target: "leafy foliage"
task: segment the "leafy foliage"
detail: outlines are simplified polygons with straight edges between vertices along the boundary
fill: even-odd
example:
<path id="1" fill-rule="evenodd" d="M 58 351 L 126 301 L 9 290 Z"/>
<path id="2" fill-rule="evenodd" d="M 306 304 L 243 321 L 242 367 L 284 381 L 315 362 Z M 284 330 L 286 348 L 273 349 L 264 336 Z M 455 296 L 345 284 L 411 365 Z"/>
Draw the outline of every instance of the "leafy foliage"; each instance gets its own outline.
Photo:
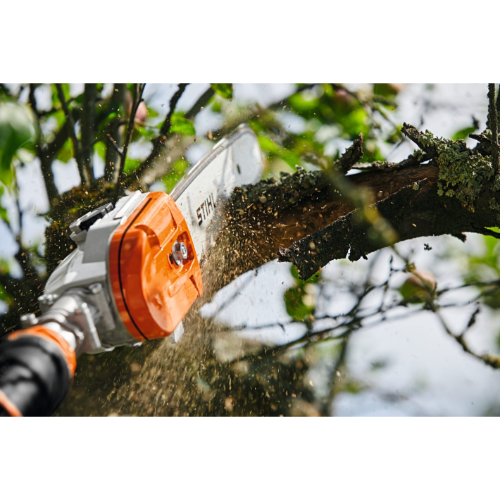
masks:
<path id="1" fill-rule="evenodd" d="M 295 281 L 295 285 L 285 291 L 284 295 L 284 299 L 287 312 L 294 321 L 313 321 L 315 309 L 315 284 L 320 280 L 320 273 L 317 273 L 307 280 L 300 279 L 296 266 L 291 266 L 291 273 Z"/>
<path id="2" fill-rule="evenodd" d="M 475 132 L 478 128 L 474 126 L 469 126 L 471 127 L 466 127 L 458 131 L 452 136 L 452 140 L 456 141 L 459 140 L 465 140 L 470 134 Z"/>
<path id="3" fill-rule="evenodd" d="M 175 186 L 184 175 L 188 168 L 189 164 L 183 157 L 174 162 L 172 170 L 169 174 L 162 179 L 166 190 L 169 194 Z"/>
<path id="4" fill-rule="evenodd" d="M 12 162 L 19 149 L 33 144 L 36 140 L 37 130 L 35 118 L 28 107 L 15 101 L 7 100 L 0 100 L 0 180 L 5 186 L 11 187 L 14 177 Z"/>
<path id="5" fill-rule="evenodd" d="M 232 84 L 224 83 L 220 83 L 216 84 L 211 84 L 211 88 L 219 95 L 225 99 L 232 99 L 233 95 L 233 88 Z"/>
<path id="6" fill-rule="evenodd" d="M 9 223 L 7 209 L 0 204 L 0 218 L 5 222 Z M 2 202 L 2 197 L 4 193 L 5 190 L 4 185 L 3 187 L 0 183 L 0 203 Z"/>
<path id="7" fill-rule="evenodd" d="M 470 256 L 467 260 L 467 266 L 464 279 L 466 283 L 470 284 L 494 280 L 500 280 L 500 241 L 492 236 L 484 236 L 482 249 L 478 252 Z M 486 287 L 483 299 L 484 304 L 492 309 L 500 310 L 500 288 L 496 286 L 492 285 Z M 499 228 L 488 228 L 495 232 L 499 232 Z"/>
<path id="8" fill-rule="evenodd" d="M 175 113 L 172 117 L 172 124 L 170 130 L 171 133 L 178 133 L 184 135 L 195 135 L 196 133 L 194 125 L 192 121 L 186 118 L 183 113 Z"/>

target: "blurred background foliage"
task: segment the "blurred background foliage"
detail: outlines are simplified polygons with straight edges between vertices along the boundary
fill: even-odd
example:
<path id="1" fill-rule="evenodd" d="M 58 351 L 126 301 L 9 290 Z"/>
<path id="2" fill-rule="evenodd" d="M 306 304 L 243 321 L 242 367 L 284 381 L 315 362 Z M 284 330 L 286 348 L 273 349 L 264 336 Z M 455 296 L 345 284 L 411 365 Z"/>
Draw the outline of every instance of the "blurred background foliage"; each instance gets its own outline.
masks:
<path id="1" fill-rule="evenodd" d="M 146 86 L 135 84 L 36 84 L 0 84 L 0 306 L 2 335 L 18 327 L 19 315 L 38 310 L 37 300 L 48 274 L 72 248 L 67 229 L 70 222 L 93 207 L 124 193 L 125 189 L 139 188 L 170 192 L 187 171 L 223 137 L 245 121 L 256 133 L 265 158 L 264 178 L 283 175 L 304 168 L 308 170 L 328 169 L 361 132 L 364 137 L 364 162 L 383 161 L 413 149 L 401 134 L 401 115 L 397 113 L 407 86 L 399 84 L 344 85 L 340 84 L 291 84 L 276 95 L 269 91 L 262 99 L 245 96 L 245 85 L 217 84 L 178 87 Z M 322 272 L 304 282 L 291 266 L 289 286 L 278 294 L 291 324 L 302 324 L 307 333 L 324 328 L 324 336 L 314 336 L 314 341 L 290 345 L 293 364 L 300 360 L 301 384 L 308 373 L 312 374 L 304 402 L 304 414 L 331 414 L 334 398 L 343 393 L 355 395 L 371 390 L 370 385 L 348 372 L 347 338 L 366 323 L 357 316 L 366 297 L 383 291 L 385 300 L 405 309 L 405 315 L 434 307 L 440 282 L 435 273 L 420 269 L 408 244 L 402 254 L 395 251 L 390 258 L 400 266 L 384 268 L 388 278 L 375 282 L 366 267 L 373 263 L 335 263 L 336 272 Z M 479 292 L 479 301 L 488 311 L 500 310 L 498 241 L 490 236 L 474 236 L 473 245 L 462 250 L 446 238 L 433 255 L 435 262 L 459 262 L 459 270 L 453 269 L 454 285 L 470 285 Z M 343 327 L 340 337 L 331 336 L 340 327 L 318 327 L 331 299 L 330 285 L 355 300 L 345 315 L 354 321 Z M 467 124 L 459 123 L 451 138 L 464 139 L 484 125 L 485 107 L 470 115 Z M 293 369 L 282 369 L 287 395 L 284 406 L 260 406 L 273 414 L 290 413 L 289 394 L 293 393 Z M 425 87 L 423 114 L 437 104 L 432 98 L 433 86 Z M 237 407 L 226 397 L 221 400 L 218 411 L 231 413 Z M 384 358 L 373 361 L 372 371 L 379 373 L 389 364 Z M 494 332 L 496 349 L 500 352 L 500 333 Z M 312 380 L 322 380 L 311 393 Z M 387 400 L 397 397 L 392 393 L 384 393 Z M 20 180 L 32 176 L 32 184 Z M 252 412 L 258 413 L 259 404 L 254 404 Z M 291 367 L 289 359 L 278 362 Z M 259 366 L 276 366 L 277 361 Z M 282 338 L 276 345 L 288 344 Z M 266 388 L 259 397 L 265 399 Z M 254 357 L 250 363 L 260 364 Z"/>

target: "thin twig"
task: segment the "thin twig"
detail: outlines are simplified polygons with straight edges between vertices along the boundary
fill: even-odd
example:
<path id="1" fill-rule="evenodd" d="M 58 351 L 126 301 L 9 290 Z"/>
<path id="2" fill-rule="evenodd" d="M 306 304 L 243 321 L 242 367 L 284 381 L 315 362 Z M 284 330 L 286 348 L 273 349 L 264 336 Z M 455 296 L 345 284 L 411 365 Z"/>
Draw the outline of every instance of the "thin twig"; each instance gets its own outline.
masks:
<path id="1" fill-rule="evenodd" d="M 493 231 L 486 228 L 475 228 L 475 232 L 482 235 L 491 236 L 497 239 L 500 239 L 500 233 L 496 232 Z"/>
<path id="2" fill-rule="evenodd" d="M 112 138 L 117 146 L 121 147 L 123 136 L 121 125 L 128 123 L 126 120 L 121 120 L 124 114 L 126 98 L 126 84 L 115 84 L 114 89 L 108 108 L 110 113 L 116 113 L 117 115 L 115 119 L 109 124 L 109 129 L 107 130 L 108 136 Z M 121 158 L 121 153 L 116 155 L 116 149 L 108 146 L 106 150 L 105 165 L 105 176 L 106 181 L 112 184 L 116 184 L 119 164 L 119 158 Z"/>
<path id="3" fill-rule="evenodd" d="M 120 149 L 114 138 L 108 132 L 107 136 L 110 144 L 117 153 L 119 156 L 119 157 L 123 159 L 123 153 Z"/>
<path id="4" fill-rule="evenodd" d="M 54 107 L 47 111 L 39 111 L 36 113 L 40 116 L 38 117 L 43 117 L 56 113 L 62 109 L 61 107 Z M 68 105 L 72 103 L 72 102 L 76 100 L 76 97 L 71 97 L 66 101 Z"/>
<path id="5" fill-rule="evenodd" d="M 38 118 L 39 126 L 39 132 L 36 147 L 37 155 L 39 159 L 43 178 L 49 201 L 50 207 L 54 207 L 60 197 L 54 181 L 54 177 L 51 166 L 53 157 L 52 148 L 54 145 L 59 144 L 58 140 L 61 135 L 61 130 L 56 136 L 53 142 L 49 144 L 49 148 L 46 148 L 44 143 L 45 139 L 41 131 L 40 122 L 41 117 L 40 113 L 37 109 L 37 105 L 35 93 L 36 88 L 36 84 L 30 84 L 29 101 L 32 109 Z M 65 142 L 63 141 L 61 145 Z"/>
<path id="6" fill-rule="evenodd" d="M 260 107 L 253 107 L 240 112 L 228 122 L 223 124 L 221 128 L 211 131 L 210 140 L 216 140 L 220 137 L 233 131 L 241 124 L 257 117 L 262 111 Z M 189 138 L 183 137 L 184 141 L 177 144 L 175 150 L 169 150 L 169 157 L 173 160 L 155 164 L 155 173 L 157 177 L 162 177 L 168 173 L 176 159 L 182 156 L 185 150 L 183 144 Z M 134 171 L 134 176 L 129 176 L 125 181 L 127 187 L 143 185 L 149 185 L 153 182 L 149 179 L 145 181 L 145 172 L 147 169 L 144 164 Z M 287 98 L 274 103 L 268 109 L 272 111 L 276 110 L 280 110 L 289 103 L 288 99 L 292 96 L 311 88 L 318 84 L 308 84 L 300 86 Z M 201 108 L 202 96 L 186 114 L 186 118 L 192 119 Z M 205 98 L 209 97 L 210 88 L 204 94 Z M 192 145 L 192 141 L 188 144 Z"/>
<path id="7" fill-rule="evenodd" d="M 446 323 L 444 319 L 438 311 L 434 311 L 439 321 L 443 327 L 446 333 L 452 338 L 461 346 L 464 351 L 478 360 L 495 369 L 500 368 L 500 357 L 487 354 L 478 354 L 471 350 L 469 346 L 464 337 L 464 332 L 459 335 L 455 335 L 450 329 Z"/>
<path id="8" fill-rule="evenodd" d="M 123 149 L 121 158 L 120 167 L 118 171 L 117 180 L 115 187 L 115 193 L 114 198 L 117 199 L 120 191 L 127 155 L 128 150 L 132 136 L 132 133 L 134 129 L 135 120 L 135 116 L 137 112 L 139 106 L 142 101 L 142 97 L 146 84 L 136 84 L 134 87 L 133 103 L 130 116 L 127 132 L 126 138 Z"/>
<path id="9" fill-rule="evenodd" d="M 90 183 L 90 177 L 84 163 L 82 159 L 81 152 L 78 140 L 76 136 L 75 129 L 75 124 L 71 113 L 68 107 L 61 84 L 56 84 L 57 93 L 65 114 L 66 118 L 66 124 L 68 132 L 73 144 L 75 156 L 80 176 L 83 184 L 88 187 Z"/>
<path id="10" fill-rule="evenodd" d="M 189 84 L 185 83 L 185 84 L 181 83 L 178 87 L 178 90 L 175 92 L 170 101 L 170 108 L 164 123 L 160 130 L 160 141 L 164 142 L 163 136 L 165 136 L 170 132 L 172 118 L 176 107 L 180 99 L 186 88 Z"/>
<path id="11" fill-rule="evenodd" d="M 177 91 L 173 95 L 170 101 L 169 110 L 165 120 L 161 128 L 158 136 L 153 141 L 153 148 L 150 154 L 134 173 L 135 176 L 139 177 L 149 168 L 159 155 L 162 149 L 163 145 L 167 139 L 170 131 L 172 118 L 176 107 L 185 89 L 190 84 L 184 83 L 179 84 Z"/>

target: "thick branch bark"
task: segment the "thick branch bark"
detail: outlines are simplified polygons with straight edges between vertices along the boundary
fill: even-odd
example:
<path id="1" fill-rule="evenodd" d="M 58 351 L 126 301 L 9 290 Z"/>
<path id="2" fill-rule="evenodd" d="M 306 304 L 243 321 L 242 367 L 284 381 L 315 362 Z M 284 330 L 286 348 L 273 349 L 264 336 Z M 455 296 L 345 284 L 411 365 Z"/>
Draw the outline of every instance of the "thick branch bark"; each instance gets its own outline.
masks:
<path id="1" fill-rule="evenodd" d="M 224 228 L 214 250 L 218 259 L 208 259 L 204 271 L 204 281 L 207 290 L 218 290 L 240 275 L 278 257 L 279 247 L 289 247 L 294 243 L 326 227 L 354 210 L 352 202 L 337 192 L 332 195 L 332 187 L 327 177 L 318 172 L 300 171 L 291 176 L 284 176 L 280 182 L 261 181 L 258 185 L 235 191 L 229 207 Z M 438 173 L 436 165 L 423 165 L 416 167 L 407 167 L 399 169 L 374 170 L 347 177 L 354 188 L 365 190 L 372 195 L 375 202 L 385 199 L 406 187 L 425 180 L 435 186 L 437 182 Z M 216 262 L 212 271 L 210 262 Z M 346 257 L 347 251 L 341 257 Z"/>
<path id="2" fill-rule="evenodd" d="M 404 187 L 396 193 L 376 204 L 377 211 L 396 230 L 398 242 L 424 236 L 430 236 L 468 232 L 481 232 L 485 226 L 493 226 L 497 225 L 495 212 L 485 203 L 473 212 L 463 207 L 458 200 L 437 195 L 435 182 L 425 180 L 417 183 L 418 191 L 412 186 Z M 374 230 L 373 226 L 362 218 L 360 209 L 340 218 L 330 225 L 299 241 L 292 244 L 290 248 L 280 250 L 280 259 L 292 261 L 296 265 L 302 278 L 307 279 L 330 261 L 347 257 L 354 261 L 388 245 L 383 236 Z M 493 199 L 491 192 L 485 199 Z"/>

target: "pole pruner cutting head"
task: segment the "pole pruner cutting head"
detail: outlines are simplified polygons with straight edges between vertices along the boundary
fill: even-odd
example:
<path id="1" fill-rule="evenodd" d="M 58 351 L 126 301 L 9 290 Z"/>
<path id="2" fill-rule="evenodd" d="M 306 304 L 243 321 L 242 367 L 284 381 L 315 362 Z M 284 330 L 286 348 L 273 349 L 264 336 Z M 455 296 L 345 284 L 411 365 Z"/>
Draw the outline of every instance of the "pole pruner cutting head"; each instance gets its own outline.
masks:
<path id="1" fill-rule="evenodd" d="M 203 288 L 200 267 L 188 226 L 181 212 L 170 196 L 161 192 L 150 193 L 130 216 L 128 222 L 117 229 L 112 236 L 109 257 L 110 282 L 115 302 L 120 316 L 128 331 L 139 341 L 154 339 L 169 336 L 181 321 L 197 297 L 201 295 Z"/>

